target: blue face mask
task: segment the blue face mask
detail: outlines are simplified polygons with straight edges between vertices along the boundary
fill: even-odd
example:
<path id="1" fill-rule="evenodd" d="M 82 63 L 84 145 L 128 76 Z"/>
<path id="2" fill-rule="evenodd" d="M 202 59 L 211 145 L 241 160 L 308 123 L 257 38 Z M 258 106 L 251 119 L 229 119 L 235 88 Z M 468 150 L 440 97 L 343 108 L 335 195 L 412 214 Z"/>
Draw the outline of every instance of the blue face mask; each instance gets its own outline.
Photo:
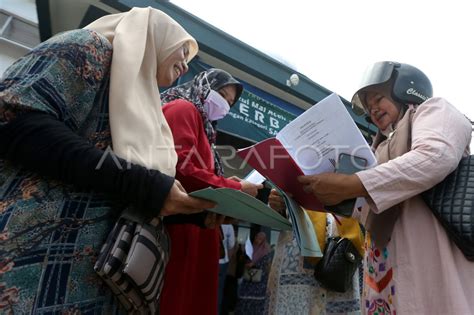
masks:
<path id="1" fill-rule="evenodd" d="M 230 111 L 230 107 L 226 99 L 223 97 L 216 91 L 211 88 L 208 80 L 207 79 L 207 73 L 205 77 L 210 90 L 204 102 L 204 109 L 210 121 L 214 121 L 219 120 L 225 117 L 228 113 Z"/>

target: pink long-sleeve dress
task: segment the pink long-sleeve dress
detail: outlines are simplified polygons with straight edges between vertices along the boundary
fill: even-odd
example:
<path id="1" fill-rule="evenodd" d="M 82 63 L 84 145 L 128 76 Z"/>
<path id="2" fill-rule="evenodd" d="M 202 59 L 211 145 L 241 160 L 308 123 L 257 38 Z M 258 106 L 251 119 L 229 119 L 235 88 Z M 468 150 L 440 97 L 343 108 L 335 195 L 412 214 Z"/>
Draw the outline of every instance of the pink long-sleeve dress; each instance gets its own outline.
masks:
<path id="1" fill-rule="evenodd" d="M 366 252 L 364 260 L 364 287 L 362 295 L 362 309 L 364 314 L 474 314 L 474 263 L 467 260 L 446 233 L 419 195 L 440 181 L 456 168 L 461 157 L 468 154 L 471 137 L 471 124 L 458 110 L 442 98 L 432 98 L 419 106 L 413 118 L 411 151 L 371 169 L 356 173 L 371 197 L 367 199 L 369 206 L 353 214 L 364 224 L 368 211 L 380 213 L 401 202 L 406 201 L 395 224 L 391 239 L 385 248 L 377 249 L 368 236 L 366 240 Z"/>

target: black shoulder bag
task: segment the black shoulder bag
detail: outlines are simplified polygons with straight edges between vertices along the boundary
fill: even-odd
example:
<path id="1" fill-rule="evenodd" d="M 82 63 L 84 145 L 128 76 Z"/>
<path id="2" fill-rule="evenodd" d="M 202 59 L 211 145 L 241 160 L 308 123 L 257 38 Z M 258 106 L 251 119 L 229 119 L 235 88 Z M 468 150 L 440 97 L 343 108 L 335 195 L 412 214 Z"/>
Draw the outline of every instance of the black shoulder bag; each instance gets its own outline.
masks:
<path id="1" fill-rule="evenodd" d="M 446 231 L 448 235 L 454 242 L 468 260 L 474 261 L 474 159 L 472 155 L 467 157 L 462 158 L 457 168 L 441 182 L 436 185 L 422 194 L 424 200 Z"/>

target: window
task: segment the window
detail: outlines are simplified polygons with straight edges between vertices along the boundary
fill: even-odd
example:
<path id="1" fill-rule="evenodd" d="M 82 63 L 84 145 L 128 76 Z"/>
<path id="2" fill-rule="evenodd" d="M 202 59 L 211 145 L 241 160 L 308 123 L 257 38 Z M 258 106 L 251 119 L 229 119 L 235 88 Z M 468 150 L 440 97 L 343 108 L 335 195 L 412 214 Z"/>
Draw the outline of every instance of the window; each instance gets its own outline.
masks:
<path id="1" fill-rule="evenodd" d="M 0 39 L 4 39 L 12 44 L 20 46 L 26 48 L 32 48 L 40 43 L 39 34 L 38 28 L 36 24 L 23 19 L 12 14 L 6 11 L 0 9 Z"/>

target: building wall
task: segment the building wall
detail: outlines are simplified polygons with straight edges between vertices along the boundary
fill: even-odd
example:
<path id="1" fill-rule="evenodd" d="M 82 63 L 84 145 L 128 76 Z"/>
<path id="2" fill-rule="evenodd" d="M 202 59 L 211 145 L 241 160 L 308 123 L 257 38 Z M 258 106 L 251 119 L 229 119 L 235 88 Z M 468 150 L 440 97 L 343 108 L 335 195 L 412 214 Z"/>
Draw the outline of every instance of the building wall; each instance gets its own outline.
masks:
<path id="1" fill-rule="evenodd" d="M 17 59 L 26 53 L 26 51 L 25 50 L 15 46 L 10 43 L 6 42 L 0 40 L 0 76 L 4 72 L 6 68 L 10 65 Z"/>
<path id="2" fill-rule="evenodd" d="M 40 43 L 38 24 L 35 1 L 33 0 L 2 0 L 0 3 L 0 77 L 9 65 L 10 65 L 17 59 L 24 55 L 33 47 Z"/>

